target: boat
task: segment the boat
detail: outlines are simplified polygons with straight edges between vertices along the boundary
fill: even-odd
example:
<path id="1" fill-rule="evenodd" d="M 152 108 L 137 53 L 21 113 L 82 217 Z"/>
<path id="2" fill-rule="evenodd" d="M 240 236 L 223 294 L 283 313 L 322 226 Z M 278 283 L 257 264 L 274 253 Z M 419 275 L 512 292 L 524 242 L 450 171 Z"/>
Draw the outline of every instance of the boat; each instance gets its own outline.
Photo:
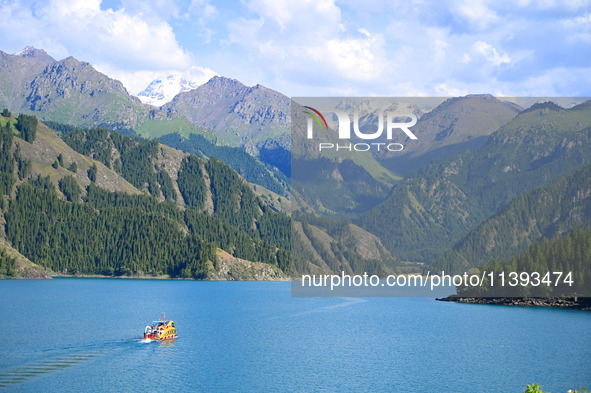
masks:
<path id="1" fill-rule="evenodd" d="M 144 331 L 144 338 L 142 341 L 146 342 L 153 341 L 160 341 L 174 339 L 178 338 L 176 331 L 174 321 L 165 319 L 165 313 L 163 317 L 157 321 L 153 321 L 151 325 L 147 325 Z"/>

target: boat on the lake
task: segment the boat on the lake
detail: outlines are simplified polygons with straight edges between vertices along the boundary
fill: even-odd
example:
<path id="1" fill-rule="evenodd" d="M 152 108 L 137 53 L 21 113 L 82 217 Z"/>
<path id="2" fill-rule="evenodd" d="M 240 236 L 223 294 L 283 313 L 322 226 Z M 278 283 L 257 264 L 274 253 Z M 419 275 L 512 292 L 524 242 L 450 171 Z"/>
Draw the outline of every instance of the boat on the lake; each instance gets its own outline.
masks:
<path id="1" fill-rule="evenodd" d="M 144 337 L 143 341 L 160 341 L 174 339 L 178 337 L 176 333 L 176 329 L 173 321 L 165 320 L 165 313 L 163 318 L 158 321 L 154 321 L 151 325 L 146 326 L 144 333 Z"/>

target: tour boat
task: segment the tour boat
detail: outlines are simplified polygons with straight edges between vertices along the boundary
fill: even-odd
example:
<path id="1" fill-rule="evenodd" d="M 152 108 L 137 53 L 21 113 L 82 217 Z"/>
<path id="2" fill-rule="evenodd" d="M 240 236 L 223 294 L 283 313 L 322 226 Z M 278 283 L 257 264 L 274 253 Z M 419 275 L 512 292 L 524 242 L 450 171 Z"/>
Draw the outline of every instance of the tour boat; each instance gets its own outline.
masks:
<path id="1" fill-rule="evenodd" d="M 144 333 L 144 337 L 143 341 L 147 342 L 152 341 L 160 341 L 174 339 L 178 337 L 176 333 L 176 329 L 174 323 L 175 322 L 171 320 L 169 321 L 165 319 L 165 313 L 163 317 L 159 321 L 155 321 L 150 325 L 146 326 Z"/>

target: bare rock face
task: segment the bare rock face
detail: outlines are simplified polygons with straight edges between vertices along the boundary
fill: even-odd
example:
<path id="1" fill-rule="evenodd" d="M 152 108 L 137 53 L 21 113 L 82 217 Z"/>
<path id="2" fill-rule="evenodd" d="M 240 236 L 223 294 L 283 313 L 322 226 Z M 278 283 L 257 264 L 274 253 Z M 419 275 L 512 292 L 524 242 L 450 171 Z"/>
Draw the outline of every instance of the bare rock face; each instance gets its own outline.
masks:
<path id="1" fill-rule="evenodd" d="M 248 142 L 255 143 L 263 142 L 272 137 L 276 140 L 280 140 L 280 135 L 289 135 L 291 118 L 289 98 L 275 91 L 260 85 L 248 87 L 236 80 L 222 77 L 214 77 L 207 83 L 195 89 L 177 95 L 173 100 L 161 108 L 170 114 L 181 115 L 197 125 L 209 128 L 226 144 L 233 146 L 245 146 Z"/>
<path id="2" fill-rule="evenodd" d="M 280 281 L 289 279 L 279 268 L 268 264 L 257 262 L 253 262 L 234 257 L 222 250 L 218 250 L 218 268 L 216 269 L 211 265 L 209 271 L 207 278 L 208 280 L 231 281 Z"/>
<path id="3" fill-rule="evenodd" d="M 24 50 L 13 55 L 0 51 L 0 104 L 4 107 L 9 108 L 14 111 L 25 104 L 25 96 L 24 92 L 27 90 L 31 80 L 45 69 L 49 65 L 56 61 L 45 52 L 28 46 Z"/>
<path id="4" fill-rule="evenodd" d="M 42 50 L 28 47 L 13 56 L 0 51 L 0 106 L 8 108 L 14 112 L 35 113 L 42 120 L 52 120 L 73 125 L 92 126 L 111 123 L 123 124 L 130 127 L 134 127 L 149 119 L 162 118 L 153 107 L 142 104 L 139 99 L 128 94 L 121 82 L 110 78 L 94 69 L 89 63 L 79 61 L 71 56 L 57 62 Z"/>

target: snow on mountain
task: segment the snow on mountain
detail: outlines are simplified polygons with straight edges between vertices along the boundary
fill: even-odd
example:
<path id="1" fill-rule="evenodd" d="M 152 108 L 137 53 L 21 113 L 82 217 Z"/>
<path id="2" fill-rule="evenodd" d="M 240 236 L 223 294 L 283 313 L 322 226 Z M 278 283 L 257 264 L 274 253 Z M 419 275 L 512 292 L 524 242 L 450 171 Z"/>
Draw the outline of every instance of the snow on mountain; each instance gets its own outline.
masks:
<path id="1" fill-rule="evenodd" d="M 189 81 L 185 79 L 178 73 L 173 73 L 164 78 L 155 80 L 150 83 L 147 88 L 140 92 L 137 96 L 143 103 L 153 105 L 159 107 L 172 100 L 177 94 L 197 88 L 199 84 L 193 81 Z"/>

